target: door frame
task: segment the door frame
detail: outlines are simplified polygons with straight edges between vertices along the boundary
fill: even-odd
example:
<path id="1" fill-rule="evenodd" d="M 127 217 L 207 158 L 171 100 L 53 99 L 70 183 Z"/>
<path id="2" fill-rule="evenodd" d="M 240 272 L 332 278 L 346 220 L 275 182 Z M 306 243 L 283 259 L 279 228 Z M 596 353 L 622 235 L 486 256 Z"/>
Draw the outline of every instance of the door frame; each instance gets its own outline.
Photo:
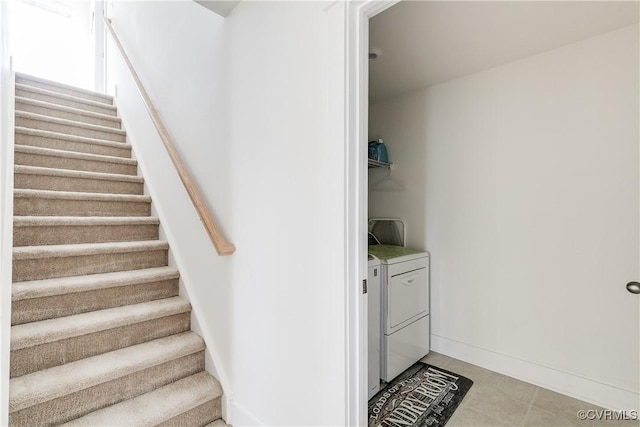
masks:
<path id="1" fill-rule="evenodd" d="M 94 6 L 93 26 L 94 28 L 94 89 L 96 92 L 105 93 L 106 87 L 106 29 L 104 23 L 105 9 L 106 5 L 104 0 L 93 0 Z"/>
<path id="2" fill-rule="evenodd" d="M 330 124 L 329 137 L 343 143 L 344 202 L 344 225 L 345 235 L 344 248 L 345 270 L 345 353 L 346 358 L 345 373 L 345 425 L 354 426 L 367 425 L 367 325 L 366 298 L 362 293 L 362 282 L 367 276 L 366 224 L 367 220 L 367 172 L 368 88 L 369 19 L 399 2 L 401 0 L 337 0 L 325 9 L 328 16 L 328 119 Z"/>
<path id="3" fill-rule="evenodd" d="M 369 19 L 399 2 L 401 0 L 364 0 L 358 1 L 333 2 L 326 10 L 328 19 L 328 79 L 329 85 L 328 110 L 330 125 L 329 137 L 341 142 L 344 150 L 343 172 L 345 186 L 343 199 L 345 240 L 344 250 L 345 268 L 345 352 L 346 359 L 345 374 L 345 425 L 360 426 L 367 424 L 368 389 L 367 384 L 367 297 L 362 291 L 362 283 L 367 277 L 367 248 L 368 178 L 367 169 L 368 113 L 368 75 Z"/>
<path id="4" fill-rule="evenodd" d="M 9 15 L 13 6 L 11 1 L 0 1 L 0 129 L 0 270 L 0 426 L 8 425 L 9 401 L 11 307 L 13 227 L 14 150 L 14 144 L 15 96 L 14 83 L 15 79 L 9 49 L 10 24 Z"/>

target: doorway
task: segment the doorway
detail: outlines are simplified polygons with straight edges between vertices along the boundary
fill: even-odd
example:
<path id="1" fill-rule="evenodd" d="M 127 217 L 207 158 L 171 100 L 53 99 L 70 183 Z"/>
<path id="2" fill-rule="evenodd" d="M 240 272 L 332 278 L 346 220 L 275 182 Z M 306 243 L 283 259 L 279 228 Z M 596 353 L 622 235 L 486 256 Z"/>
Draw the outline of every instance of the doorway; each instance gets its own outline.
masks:
<path id="1" fill-rule="evenodd" d="M 14 70 L 39 77 L 90 90 L 102 91 L 104 86 L 103 77 L 104 40 L 102 23 L 103 9 L 103 1 L 31 0 L 13 0 L 9 13 L 10 47 Z"/>
<path id="2" fill-rule="evenodd" d="M 434 89 L 428 107 L 440 118 L 427 129 L 443 143 L 428 145 L 430 158 L 427 190 L 434 196 L 425 206 L 431 214 L 424 228 L 432 233 L 426 243 L 439 270 L 435 286 L 437 306 L 434 350 L 531 382 L 608 407 L 634 407 L 637 403 L 638 315 L 638 298 L 627 294 L 625 284 L 640 275 L 638 235 L 638 149 L 637 98 L 632 67 L 637 67 L 637 49 L 603 60 L 603 53 L 619 52 L 637 42 L 638 13 L 623 9 L 634 4 L 621 2 L 526 3 L 510 2 L 456 2 L 454 7 L 502 7 L 501 13 L 514 13 L 529 25 L 513 25 L 519 31 L 503 32 L 500 42 L 512 42 L 520 30 L 536 33 L 544 16 L 558 16 L 558 28 L 544 28 L 544 33 L 522 38 L 528 41 L 551 43 L 499 64 L 455 76 L 461 84 L 443 84 Z M 348 86 L 345 116 L 354 125 L 345 129 L 345 152 L 350 162 L 347 187 L 351 226 L 353 268 L 349 262 L 351 285 L 366 278 L 367 173 L 365 147 L 367 143 L 369 19 L 395 4 L 391 2 L 345 7 L 347 47 L 358 55 L 344 55 Z M 349 300 L 350 330 L 363 344 L 366 334 L 353 323 L 364 318 L 362 295 L 352 292 Z M 423 176 L 425 167 L 397 163 L 398 176 L 414 190 L 417 186 L 405 177 Z M 363 348 L 351 343 L 349 367 L 360 372 L 359 381 L 366 377 L 366 362 L 353 362 L 351 355 L 362 355 Z M 575 356 L 576 349 L 588 342 L 603 342 L 598 353 L 584 351 L 589 357 Z M 405 109 L 396 115 L 406 122 L 423 104 L 403 103 Z M 349 420 L 366 421 L 362 395 Z M 471 27 L 480 15 L 468 9 L 468 25 L 450 25 L 457 29 Z M 454 177 L 446 174 L 446 158 L 462 168 Z M 393 162 L 398 153 L 390 136 L 384 135 Z M 603 322 L 587 326 L 596 310 Z M 436 204 L 454 199 L 459 209 L 447 211 L 451 204 Z M 570 333 L 561 334 L 545 323 L 554 323 Z M 616 375 L 598 368 L 609 365 L 616 366 Z M 405 150 L 405 158 L 414 160 L 416 150 Z M 612 349 L 623 347 L 625 357 L 615 356 Z M 546 10 L 514 10 L 518 8 L 554 8 L 551 14 Z M 418 4 L 433 3 L 445 8 L 446 2 L 414 2 Z M 436 217 L 447 226 L 434 227 Z M 476 145 L 463 145 L 459 141 L 475 141 Z M 450 267 L 463 258 L 467 264 Z M 569 34 L 567 28 L 586 32 Z M 484 20 L 485 28 L 498 28 Z M 407 221 L 414 231 L 417 221 Z M 447 229 L 460 231 L 446 236 Z M 412 68 L 396 64 L 398 70 Z M 614 140 L 601 137 L 616 134 Z"/>

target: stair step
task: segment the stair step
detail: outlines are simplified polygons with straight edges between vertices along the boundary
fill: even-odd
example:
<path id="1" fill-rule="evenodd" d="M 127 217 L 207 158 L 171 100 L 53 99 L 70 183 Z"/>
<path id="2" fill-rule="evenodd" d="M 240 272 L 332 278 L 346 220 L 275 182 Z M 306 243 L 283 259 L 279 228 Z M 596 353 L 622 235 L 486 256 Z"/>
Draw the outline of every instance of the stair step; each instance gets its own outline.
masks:
<path id="1" fill-rule="evenodd" d="M 81 137 L 52 132 L 20 127 L 15 127 L 15 145 L 39 147 L 74 152 L 100 155 L 116 157 L 131 158 L 131 145 L 125 143 L 108 141 Z"/>
<path id="2" fill-rule="evenodd" d="M 15 150 L 14 161 L 16 165 L 43 167 L 55 169 L 60 169 L 75 170 L 126 175 L 137 175 L 137 160 L 118 157 L 75 152 L 46 148 L 19 145 L 15 145 Z"/>
<path id="3" fill-rule="evenodd" d="M 39 88 L 62 94 L 71 95 L 77 97 L 111 105 L 113 102 L 113 96 L 108 95 L 69 85 L 26 74 L 22 73 L 16 73 L 15 81 L 17 84 L 21 84 Z"/>
<path id="4" fill-rule="evenodd" d="M 24 127 L 49 131 L 90 138 L 101 139 L 117 142 L 126 142 L 126 133 L 124 130 L 83 123 L 71 120 L 55 118 L 43 115 L 19 111 L 15 111 L 15 126 Z"/>
<path id="5" fill-rule="evenodd" d="M 176 269 L 168 267 L 155 268 L 49 279 L 44 279 L 14 283 L 12 287 L 12 325 L 25 323 L 121 306 L 177 296 L 179 273 Z"/>
<path id="6" fill-rule="evenodd" d="M 116 107 L 112 105 L 63 94 L 48 90 L 42 89 L 32 86 L 16 83 L 15 88 L 15 96 L 44 101 L 54 104 L 61 105 L 84 110 L 91 111 L 107 115 L 116 116 Z"/>
<path id="7" fill-rule="evenodd" d="M 31 216 L 15 216 L 14 221 L 13 247 L 29 246 L 111 242 L 128 241 L 157 240 L 159 236 L 159 221 L 157 217 L 75 217 Z"/>
<path id="8" fill-rule="evenodd" d="M 42 167 L 16 165 L 14 169 L 14 188 L 21 189 L 32 189 L 60 191 L 140 195 L 144 194 L 144 182 L 142 177 L 127 175 L 92 172 Z"/>
<path id="9" fill-rule="evenodd" d="M 11 350 L 10 377 L 16 377 L 133 345 L 184 332 L 190 330 L 190 304 L 185 298 L 175 297 L 52 319 L 12 326 L 11 333 Z"/>
<path id="10" fill-rule="evenodd" d="M 115 116 L 103 114 L 47 102 L 23 97 L 15 97 L 15 110 L 75 121 L 118 129 L 121 129 L 121 119 Z"/>
<path id="11" fill-rule="evenodd" d="M 17 247 L 13 249 L 13 282 L 18 282 L 60 277 L 76 276 L 166 266 L 168 261 L 168 243 L 163 241 L 144 241 L 140 242 L 121 242 L 63 245 L 33 246 Z"/>
<path id="12" fill-rule="evenodd" d="M 207 372 L 201 372 L 148 393 L 101 410 L 94 412 L 65 424 L 66 427 L 79 426 L 100 426 L 179 425 L 188 426 L 203 425 L 221 417 L 220 401 L 222 394 L 222 390 L 218 382 Z M 205 405 L 204 417 L 189 417 L 189 413 Z M 215 425 L 227 425 L 223 423 Z"/>
<path id="13" fill-rule="evenodd" d="M 14 193 L 14 216 L 149 216 L 151 211 L 151 200 L 149 196 L 136 195 L 70 192 L 42 190 L 16 189 Z"/>
<path id="14" fill-rule="evenodd" d="M 10 384 L 9 425 L 48 425 L 64 423 L 92 412 L 138 396 L 204 370 L 204 342 L 199 336 L 191 332 L 179 334 L 132 346 L 11 379 Z"/>

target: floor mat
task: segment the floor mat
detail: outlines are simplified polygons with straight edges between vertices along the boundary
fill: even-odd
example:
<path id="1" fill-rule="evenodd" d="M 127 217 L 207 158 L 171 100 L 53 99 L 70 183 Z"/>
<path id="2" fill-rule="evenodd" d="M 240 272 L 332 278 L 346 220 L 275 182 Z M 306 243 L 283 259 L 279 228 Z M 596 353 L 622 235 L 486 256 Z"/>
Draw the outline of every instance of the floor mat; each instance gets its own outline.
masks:
<path id="1" fill-rule="evenodd" d="M 369 401 L 368 410 L 368 427 L 385 427 L 444 426 L 472 385 L 473 381 L 449 371 L 430 365 L 421 362 L 417 362 L 388 384 Z"/>

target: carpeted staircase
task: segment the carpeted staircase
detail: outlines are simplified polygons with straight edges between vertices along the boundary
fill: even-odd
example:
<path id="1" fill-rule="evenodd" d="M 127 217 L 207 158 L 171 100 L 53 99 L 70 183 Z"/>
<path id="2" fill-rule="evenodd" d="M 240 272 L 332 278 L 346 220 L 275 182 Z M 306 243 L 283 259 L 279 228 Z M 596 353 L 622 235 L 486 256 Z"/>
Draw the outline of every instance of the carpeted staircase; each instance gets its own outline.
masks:
<path id="1" fill-rule="evenodd" d="M 111 97 L 17 73 L 16 80 L 14 230 L 10 383 L 10 425 L 29 426 L 63 424 L 93 426 L 168 425 L 185 426 L 225 425 L 221 419 L 221 385 L 204 370 L 204 341 L 190 329 L 190 302 L 178 295 L 178 270 L 168 266 L 168 243 L 159 240 L 159 220 L 151 215 L 151 199 L 143 193 L 143 184 Z"/>

